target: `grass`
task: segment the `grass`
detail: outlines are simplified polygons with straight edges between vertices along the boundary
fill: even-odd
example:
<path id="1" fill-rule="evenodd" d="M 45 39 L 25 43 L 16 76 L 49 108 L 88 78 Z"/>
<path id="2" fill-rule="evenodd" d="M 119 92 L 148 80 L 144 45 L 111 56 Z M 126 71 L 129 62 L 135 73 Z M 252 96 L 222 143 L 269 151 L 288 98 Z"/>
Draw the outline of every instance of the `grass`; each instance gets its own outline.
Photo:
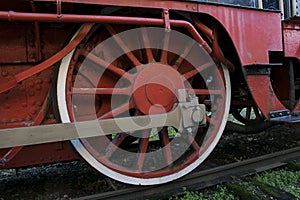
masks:
<path id="1" fill-rule="evenodd" d="M 298 198 L 300 198 L 300 171 L 295 172 L 291 171 L 283 170 L 284 169 L 277 171 L 266 172 L 255 176 L 255 180 L 273 186 L 290 193 L 297 197 Z"/>
<path id="2" fill-rule="evenodd" d="M 178 196 L 170 197 L 169 200 L 234 200 L 239 198 L 235 198 L 233 194 L 229 192 L 225 186 L 222 186 L 218 185 L 217 187 L 217 191 L 214 193 L 213 194 L 208 191 L 203 193 L 196 191 L 186 191 L 186 189 L 184 189 L 184 194 L 180 196 Z"/>
<path id="3" fill-rule="evenodd" d="M 237 120 L 235 118 L 231 113 L 230 115 L 229 113 L 228 118 L 227 120 L 235 123 L 240 125 L 244 125 L 244 124 Z"/>
<path id="4" fill-rule="evenodd" d="M 16 173 L 15 169 L 7 169 L 3 170 L 0 170 L 0 175 L 15 175 Z"/>
<path id="5" fill-rule="evenodd" d="M 291 194 L 300 200 L 300 170 L 294 171 L 296 170 L 284 169 L 279 169 L 265 172 L 258 174 L 251 178 L 247 178 L 247 181 L 239 183 L 234 183 L 223 185 L 218 185 L 212 188 L 199 191 L 190 191 L 184 190 L 183 195 L 170 197 L 169 200 L 223 200 L 248 199 L 256 199 L 255 195 L 258 194 L 254 191 L 260 188 L 260 190 L 265 191 L 265 193 L 276 198 L 277 194 L 272 191 L 268 192 L 264 186 L 269 185 Z M 264 199 L 264 197 L 257 196 L 257 199 Z M 262 184 L 256 184 L 260 182 Z"/>

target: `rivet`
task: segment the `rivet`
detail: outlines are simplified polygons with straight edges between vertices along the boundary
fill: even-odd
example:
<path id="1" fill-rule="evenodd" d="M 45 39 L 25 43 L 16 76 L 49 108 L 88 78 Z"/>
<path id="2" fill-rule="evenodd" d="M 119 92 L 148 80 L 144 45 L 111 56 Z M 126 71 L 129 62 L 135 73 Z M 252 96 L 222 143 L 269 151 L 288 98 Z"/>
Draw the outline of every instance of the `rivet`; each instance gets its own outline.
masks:
<path id="1" fill-rule="evenodd" d="M 35 92 L 33 91 L 29 91 L 29 96 L 34 96 L 35 94 Z"/>
<path id="2" fill-rule="evenodd" d="M 35 58 L 35 54 L 30 54 L 29 57 L 31 59 Z"/>
<path id="3" fill-rule="evenodd" d="M 19 90 L 20 88 L 20 91 L 24 92 L 22 91 L 25 91 L 25 87 L 24 86 L 20 86 Z"/>
<path id="4" fill-rule="evenodd" d="M 43 102 L 41 101 L 37 101 L 37 105 L 40 106 L 42 106 Z"/>
<path id="5" fill-rule="evenodd" d="M 38 84 L 42 84 L 43 82 L 44 81 L 40 78 L 38 78 L 35 83 Z"/>
<path id="6" fill-rule="evenodd" d="M 194 111 L 192 115 L 192 118 L 193 122 L 198 123 L 202 121 L 203 119 L 202 115 L 201 117 L 201 112 L 199 111 Z"/>
<path id="7" fill-rule="evenodd" d="M 29 104 L 33 106 L 36 104 L 36 101 L 33 101 Z"/>
<path id="8" fill-rule="evenodd" d="M 29 112 L 33 115 L 37 114 L 36 113 L 36 110 L 34 109 L 33 109 Z"/>
<path id="9" fill-rule="evenodd" d="M 77 112 L 77 106 L 75 105 L 73 105 L 73 109 L 76 114 Z"/>
<path id="10" fill-rule="evenodd" d="M 9 72 L 8 74 L 8 71 L 2 71 L 2 76 L 4 77 L 8 76 Z"/>
<path id="11" fill-rule="evenodd" d="M 36 87 L 35 87 L 37 91 L 39 91 L 43 88 L 42 87 L 41 85 L 36 85 Z"/>
<path id="12" fill-rule="evenodd" d="M 50 78 L 46 78 L 46 82 L 49 83 L 53 82 L 52 81 L 52 79 Z"/>
<path id="13" fill-rule="evenodd" d="M 25 121 L 30 121 L 32 119 L 31 116 L 27 116 L 25 119 L 27 120 Z"/>
<path id="14" fill-rule="evenodd" d="M 34 83 L 33 82 L 29 82 L 29 86 L 32 87 L 34 86 Z"/>

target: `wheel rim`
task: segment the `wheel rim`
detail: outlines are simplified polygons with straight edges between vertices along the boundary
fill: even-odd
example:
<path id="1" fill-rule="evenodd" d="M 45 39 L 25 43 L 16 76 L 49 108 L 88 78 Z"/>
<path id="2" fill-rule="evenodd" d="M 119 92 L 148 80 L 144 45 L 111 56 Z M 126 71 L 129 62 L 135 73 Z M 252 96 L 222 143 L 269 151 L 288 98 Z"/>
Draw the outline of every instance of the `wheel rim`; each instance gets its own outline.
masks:
<path id="1" fill-rule="evenodd" d="M 212 59 L 203 61 L 203 55 L 209 55 L 188 36 L 176 31 L 167 34 L 163 28 L 141 28 L 133 27 L 129 30 L 107 25 L 103 32 L 103 27 L 95 27 L 88 37 L 89 39 L 66 57 L 62 62 L 59 73 L 57 90 L 58 104 L 62 121 L 66 122 L 98 119 L 105 119 L 115 117 L 145 115 L 162 113 L 170 111 L 177 102 L 177 89 L 188 88 L 189 92 L 197 95 L 200 103 L 206 103 L 208 126 L 193 130 L 192 134 L 177 133 L 173 127 L 162 127 L 158 130 L 154 129 L 131 133 L 117 133 L 108 137 L 104 136 L 91 139 L 73 140 L 72 144 L 85 160 L 99 171 L 114 179 L 131 184 L 150 185 L 168 182 L 183 176 L 198 166 L 210 153 L 217 143 L 224 129 L 230 106 L 230 81 L 227 69 L 211 64 Z M 138 35 L 140 44 L 133 44 L 132 35 Z M 117 47 L 119 53 L 113 52 L 112 47 Z M 100 65 L 105 66 L 101 68 L 100 72 L 95 71 Z M 159 39 L 163 41 L 161 45 L 157 45 Z M 178 43 L 178 37 L 184 42 Z M 108 56 L 102 55 L 105 51 Z M 157 138 L 151 138 L 156 134 Z"/>

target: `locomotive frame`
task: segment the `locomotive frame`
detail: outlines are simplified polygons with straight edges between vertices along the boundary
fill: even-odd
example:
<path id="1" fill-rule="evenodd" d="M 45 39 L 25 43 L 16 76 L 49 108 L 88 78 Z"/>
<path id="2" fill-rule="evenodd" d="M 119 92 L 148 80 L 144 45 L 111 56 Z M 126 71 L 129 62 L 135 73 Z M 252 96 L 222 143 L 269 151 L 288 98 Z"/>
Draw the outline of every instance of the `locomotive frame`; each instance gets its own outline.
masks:
<path id="1" fill-rule="evenodd" d="M 119 69 L 114 68 L 117 64 L 110 65 L 101 60 L 95 61 L 104 65 L 115 74 L 129 77 L 128 72 L 141 64 L 151 66 L 153 70 L 143 69 L 137 71 L 131 84 L 135 85 L 138 79 L 143 84 L 143 78 L 147 74 L 151 77 L 156 77 L 159 70 L 164 77 L 171 76 L 167 81 L 177 89 L 182 89 L 182 84 L 172 80 L 178 78 L 172 70 L 163 70 L 158 68 L 166 65 L 171 66 L 169 58 L 175 59 L 174 55 L 164 50 L 169 45 L 166 41 L 158 52 L 148 43 L 144 48 L 140 59 L 136 51 L 129 51 L 118 33 L 139 27 L 145 43 L 153 38 L 145 33 L 143 27 L 161 27 L 168 32 L 174 29 L 193 38 L 215 63 L 220 73 L 215 79 L 219 77 L 225 82 L 224 93 L 205 88 L 205 92 L 198 88 L 193 89 L 201 100 L 201 95 L 221 95 L 220 111 L 216 111 L 217 118 L 216 123 L 210 115 L 205 117 L 207 121 L 217 127 L 216 135 L 210 139 L 208 150 L 196 161 L 190 161 L 192 156 L 188 155 L 177 167 L 171 167 L 171 149 L 164 150 L 169 169 L 150 174 L 128 170 L 123 170 L 121 165 L 105 161 L 103 165 L 109 168 L 107 174 L 119 180 L 133 184 L 156 184 L 173 180 L 187 173 L 182 167 L 194 162 L 193 167 L 187 167 L 189 172 L 203 161 L 214 148 L 224 129 L 229 111 L 244 124 L 263 123 L 267 120 L 295 123 L 299 122 L 300 104 L 299 84 L 300 73 L 299 69 L 300 51 L 300 17 L 294 16 L 282 21 L 282 13 L 278 11 L 198 1 L 173 1 L 145 0 L 137 2 L 133 0 L 120 0 L 112 2 L 108 0 L 99 1 L 95 0 L 77 1 L 69 0 L 59 1 L 49 0 L 27 1 L 14 0 L 9 3 L 0 3 L 1 36 L 0 47 L 1 56 L 0 98 L 2 103 L 0 107 L 0 140 L 5 143 L 7 135 L 16 129 L 29 132 L 27 126 L 52 127 L 62 121 L 62 125 L 76 121 L 71 117 L 76 115 L 74 108 L 70 107 L 73 91 L 65 92 L 72 86 L 72 76 L 76 75 L 72 66 L 78 65 L 82 55 L 90 59 L 91 55 L 80 52 L 92 48 L 96 48 L 92 42 L 98 38 L 91 33 L 95 32 L 108 40 L 107 33 L 113 37 L 133 65 L 127 73 L 128 65 L 123 57 L 116 61 L 121 62 Z M 18 135 L 12 138 L 17 144 L 13 147 L 7 148 L 0 147 L 1 169 L 15 168 L 47 163 L 78 159 L 78 155 L 70 148 L 68 142 L 49 143 L 23 146 L 18 142 Z M 144 96 L 140 93 L 133 93 L 135 106 L 142 114 L 151 116 L 150 111 L 144 109 L 158 104 L 165 105 L 164 110 L 171 111 L 172 105 L 177 105 L 179 96 L 175 102 L 169 100 L 170 95 L 165 87 L 153 86 L 147 82 L 152 80 L 145 78 L 148 89 L 144 89 L 151 104 L 147 104 Z M 140 147 L 135 147 L 139 153 L 139 164 L 146 159 L 142 155 L 147 151 L 149 139 L 139 139 Z M 109 103 L 100 103 L 101 119 L 112 118 L 107 114 L 113 106 Z M 164 148 L 175 138 L 168 138 L 164 127 L 159 135 Z M 181 61 L 187 71 L 179 73 L 189 80 L 188 72 L 193 72 L 194 79 L 198 79 L 189 65 Z M 104 95 L 113 95 L 110 86 L 97 93 L 96 89 L 89 92 Z M 100 80 L 106 84 L 116 83 L 106 72 L 104 78 Z M 179 117 L 186 121 L 193 119 L 193 113 L 182 113 Z M 77 150 L 86 147 L 77 140 L 72 142 Z M 209 103 L 202 99 L 208 110 L 212 111 L 213 97 Z M 190 144 L 196 154 L 200 147 L 192 140 Z M 156 97 L 156 90 L 164 91 L 161 97 Z M 65 105 L 61 105 L 59 98 L 67 99 Z M 149 133 L 144 132 L 142 138 L 150 138 Z M 66 110 L 68 117 L 64 118 L 62 108 Z M 250 119 L 251 110 L 255 115 L 255 119 Z M 227 72 L 230 77 L 232 85 L 228 83 Z M 117 147 L 123 146 L 111 139 Z M 187 56 L 188 52 L 182 52 L 181 57 Z M 185 131 L 196 126 L 192 123 Z M 240 113 L 246 108 L 245 117 Z M 262 8 L 262 1 L 258 1 L 258 5 Z M 201 118 L 205 112 L 196 115 Z M 64 82 L 60 77 L 65 73 Z M 296 5 L 296 1 L 291 1 L 291 5 Z M 126 144 L 131 139 L 127 135 Z M 295 8 L 291 13 L 296 14 Z M 178 42 L 177 46 L 184 45 Z M 113 170 L 120 174 L 115 175 Z M 94 78 L 90 73 L 88 77 Z M 99 28 L 99 24 L 105 27 Z M 138 113 L 135 117 L 140 118 Z M 102 101 L 106 102 L 104 96 Z"/>

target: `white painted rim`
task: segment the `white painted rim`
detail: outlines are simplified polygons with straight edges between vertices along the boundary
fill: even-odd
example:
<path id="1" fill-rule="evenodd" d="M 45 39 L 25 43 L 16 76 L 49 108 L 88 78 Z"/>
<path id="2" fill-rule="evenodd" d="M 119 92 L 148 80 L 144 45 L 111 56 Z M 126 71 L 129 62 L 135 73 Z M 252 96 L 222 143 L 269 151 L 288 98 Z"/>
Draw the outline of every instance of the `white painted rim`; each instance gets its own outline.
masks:
<path id="1" fill-rule="evenodd" d="M 72 144 L 81 156 L 93 167 L 100 172 L 104 174 L 109 177 L 122 182 L 135 185 L 153 185 L 165 183 L 179 178 L 189 173 L 203 162 L 209 155 L 213 150 L 221 137 L 226 125 L 230 107 L 231 93 L 230 77 L 227 69 L 223 67 L 225 82 L 226 93 L 225 108 L 223 118 L 216 136 L 207 149 L 197 160 L 185 168 L 180 171 L 173 174 L 167 175 L 162 177 L 148 178 L 140 178 L 128 176 L 114 171 L 99 162 L 88 152 L 80 141 L 81 140 L 71 140 Z M 74 52 L 73 49 L 62 61 L 59 70 L 57 84 L 57 95 L 58 107 L 62 122 L 65 123 L 69 123 L 70 119 L 67 107 L 66 98 L 66 84 L 68 68 L 72 57 Z"/>

